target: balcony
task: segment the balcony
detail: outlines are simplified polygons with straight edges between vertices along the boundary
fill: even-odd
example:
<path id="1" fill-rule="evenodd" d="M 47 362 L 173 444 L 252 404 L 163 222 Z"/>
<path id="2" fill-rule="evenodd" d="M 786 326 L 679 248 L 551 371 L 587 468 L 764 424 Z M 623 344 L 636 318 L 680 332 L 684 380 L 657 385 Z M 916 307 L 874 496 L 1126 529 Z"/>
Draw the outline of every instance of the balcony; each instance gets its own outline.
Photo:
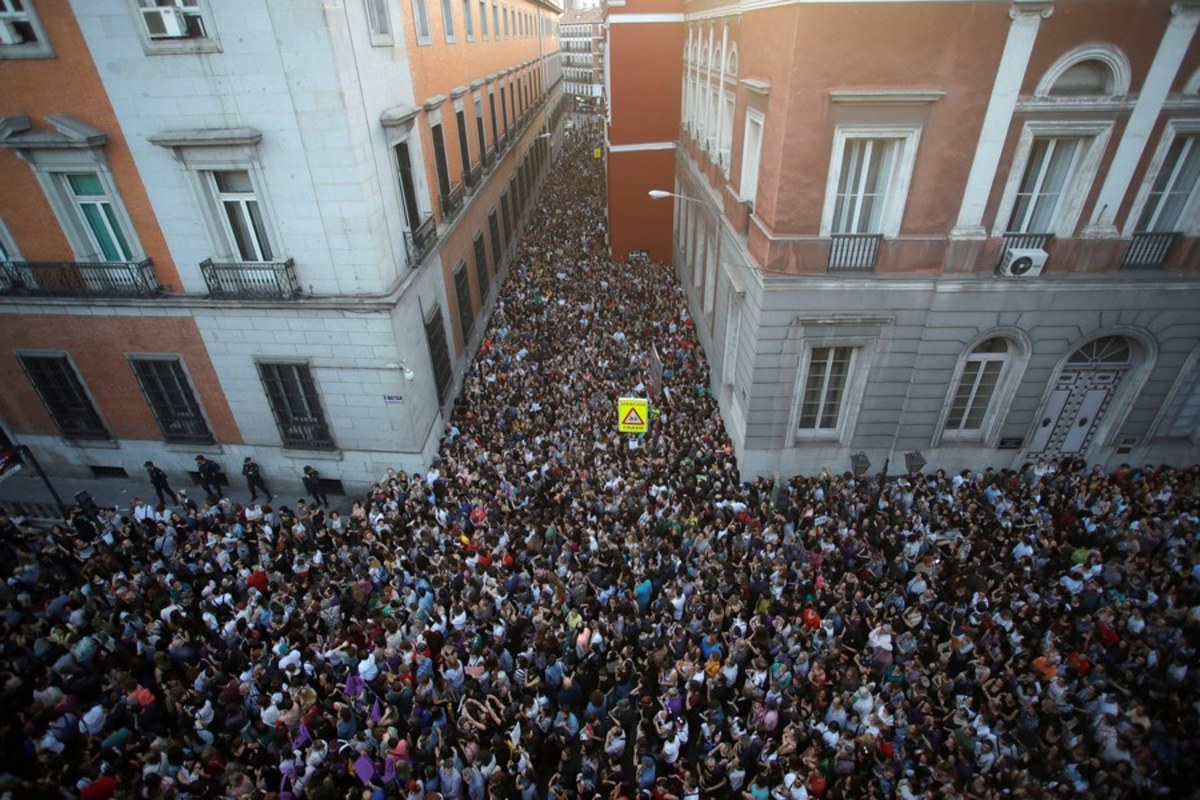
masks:
<path id="1" fill-rule="evenodd" d="M 1170 250 L 1180 233 L 1175 232 L 1158 233 L 1153 232 L 1134 232 L 1132 238 L 1121 265 L 1122 269 L 1128 269 L 1132 270 L 1161 268 L 1165 263 Z"/>
<path id="2" fill-rule="evenodd" d="M 200 263 L 201 271 L 207 285 L 210 297 L 222 299 L 289 299 L 297 297 L 302 293 L 295 275 L 293 258 L 280 262 L 214 262 L 211 258 Z"/>
<path id="3" fill-rule="evenodd" d="M 482 164 L 477 162 L 465 175 L 465 181 L 468 192 L 473 192 L 478 186 L 481 180 L 482 174 Z"/>
<path id="4" fill-rule="evenodd" d="M 432 250 L 437 240 L 437 230 L 433 215 L 428 215 L 415 230 L 405 232 L 405 242 L 410 268 L 419 265 Z"/>
<path id="5" fill-rule="evenodd" d="M 874 270 L 882 234 L 832 234 L 829 258 L 827 268 L 829 272 L 869 272 Z"/>
<path id="6" fill-rule="evenodd" d="M 448 225 L 462 208 L 464 195 L 463 187 L 460 183 L 453 185 L 448 194 L 441 194 L 440 199 L 442 214 L 442 222 Z"/>
<path id="7" fill-rule="evenodd" d="M 133 298 L 157 296 L 161 290 L 150 259 L 137 262 L 24 262 L 10 261 L 0 262 L 0 295 Z"/>

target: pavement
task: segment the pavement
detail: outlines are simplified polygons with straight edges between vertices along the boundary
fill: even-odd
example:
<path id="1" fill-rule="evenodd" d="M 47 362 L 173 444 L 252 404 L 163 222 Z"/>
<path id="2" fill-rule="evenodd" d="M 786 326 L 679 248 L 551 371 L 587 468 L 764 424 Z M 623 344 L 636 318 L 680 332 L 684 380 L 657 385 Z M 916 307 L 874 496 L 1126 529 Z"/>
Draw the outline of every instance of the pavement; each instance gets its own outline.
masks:
<path id="1" fill-rule="evenodd" d="M 146 475 L 135 474 L 127 478 L 50 478 L 62 502 L 69 506 L 77 505 L 76 493 L 86 490 L 100 507 L 116 507 L 123 513 L 128 513 L 135 497 L 157 504 L 157 495 Z M 0 480 L 0 506 L 10 510 L 17 504 L 24 506 L 30 517 L 44 520 L 59 516 L 54 513 L 55 500 L 46 485 L 30 466 L 26 465 L 18 472 Z M 304 495 L 303 486 L 271 486 L 278 493 L 273 506 L 286 505 L 294 507 L 297 500 Z M 228 498 L 244 505 L 250 502 L 250 493 L 244 489 L 244 481 L 238 480 L 236 484 L 224 487 Z M 205 493 L 200 487 L 173 480 L 170 487 L 177 491 L 183 490 L 199 504 L 203 504 Z M 337 509 L 345 498 L 334 495 L 330 498 L 332 508 Z M 265 503 L 265 497 L 260 495 L 260 501 Z"/>

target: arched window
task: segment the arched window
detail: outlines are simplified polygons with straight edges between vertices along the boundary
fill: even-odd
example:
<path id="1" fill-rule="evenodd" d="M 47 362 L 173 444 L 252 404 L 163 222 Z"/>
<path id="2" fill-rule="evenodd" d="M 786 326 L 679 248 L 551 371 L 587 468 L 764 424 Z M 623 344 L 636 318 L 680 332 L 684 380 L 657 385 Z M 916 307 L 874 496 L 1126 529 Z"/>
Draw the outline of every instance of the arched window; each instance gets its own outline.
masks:
<path id="1" fill-rule="evenodd" d="M 1015 392 L 1031 350 L 1027 335 L 1015 328 L 987 333 L 963 351 L 948 390 L 939 428 L 941 440 L 989 442 L 995 438 Z"/>
<path id="2" fill-rule="evenodd" d="M 1035 96 L 1042 98 L 1059 98 L 1094 99 L 1119 97 L 1129 94 L 1131 71 L 1129 62 L 1123 52 L 1110 44 L 1094 43 L 1077 47 L 1060 58 L 1047 70 L 1035 90 Z"/>
<path id="3" fill-rule="evenodd" d="M 1106 336 L 1092 340 L 1074 351 L 1067 361 L 1067 365 L 1071 367 L 1128 367 L 1131 361 L 1131 353 L 1129 343 L 1123 336 Z"/>

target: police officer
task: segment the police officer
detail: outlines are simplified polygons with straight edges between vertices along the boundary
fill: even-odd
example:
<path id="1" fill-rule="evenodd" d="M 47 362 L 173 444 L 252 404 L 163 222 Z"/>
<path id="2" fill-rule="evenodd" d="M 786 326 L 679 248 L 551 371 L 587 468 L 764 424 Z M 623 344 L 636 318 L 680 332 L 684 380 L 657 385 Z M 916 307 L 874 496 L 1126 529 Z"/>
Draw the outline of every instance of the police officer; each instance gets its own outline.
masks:
<path id="1" fill-rule="evenodd" d="M 221 471 L 218 464 L 207 459 L 202 455 L 197 455 L 195 458 L 199 475 L 199 483 L 210 499 L 216 500 L 221 497 L 220 481 Z"/>
<path id="2" fill-rule="evenodd" d="M 242 474 L 246 477 L 248 489 L 251 495 L 251 502 L 258 499 L 257 489 L 260 487 L 265 495 L 266 493 L 268 502 L 273 500 L 273 496 L 262 478 L 260 468 L 251 457 L 245 457 L 242 470 Z"/>
<path id="3" fill-rule="evenodd" d="M 169 485 L 167 476 L 165 472 L 151 461 L 146 461 L 144 465 L 148 473 L 151 483 L 155 490 L 158 496 L 159 502 L 165 505 L 168 504 L 167 498 L 170 497 L 170 504 L 176 501 L 176 494 Z"/>
<path id="4" fill-rule="evenodd" d="M 303 481 L 306 492 L 312 497 L 318 506 L 322 506 L 329 507 L 329 502 L 326 494 L 322 491 L 320 483 L 321 477 L 318 471 L 310 465 L 306 465 L 303 469 L 304 476 Z"/>

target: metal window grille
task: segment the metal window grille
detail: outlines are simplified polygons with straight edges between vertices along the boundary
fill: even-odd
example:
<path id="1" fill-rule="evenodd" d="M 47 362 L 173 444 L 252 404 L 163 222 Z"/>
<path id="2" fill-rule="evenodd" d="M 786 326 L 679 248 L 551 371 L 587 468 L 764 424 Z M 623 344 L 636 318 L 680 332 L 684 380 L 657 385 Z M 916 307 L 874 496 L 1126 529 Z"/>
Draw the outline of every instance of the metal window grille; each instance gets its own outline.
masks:
<path id="1" fill-rule="evenodd" d="M 131 365 L 158 423 L 166 441 L 184 443 L 212 443 L 214 439 L 180 361 L 176 359 L 131 358 Z"/>
<path id="2" fill-rule="evenodd" d="M 427 343 L 434 372 L 439 403 L 444 402 L 451 383 L 452 374 L 448 348 L 440 308 L 435 307 L 424 325 Z"/>
<path id="3" fill-rule="evenodd" d="M 335 447 L 309 367 L 304 364 L 285 364 L 259 363 L 258 368 L 269 402 L 285 447 L 327 450 Z"/>
<path id="4" fill-rule="evenodd" d="M 495 209 L 491 209 L 488 219 L 489 231 L 491 241 L 494 265 L 498 271 L 503 260 L 502 243 L 498 219 Z"/>
<path id="5" fill-rule="evenodd" d="M 111 437 L 67 356 L 20 356 L 20 360 L 31 382 L 63 436 L 70 439 L 105 440 Z"/>
<path id="6" fill-rule="evenodd" d="M 470 339 L 474 323 L 474 313 L 465 261 L 460 261 L 454 271 L 454 279 L 456 298 L 458 309 L 460 325 L 464 344 Z"/>
<path id="7" fill-rule="evenodd" d="M 490 275 L 487 262 L 486 249 L 482 233 L 477 232 L 473 241 L 476 274 L 481 299 L 481 303 L 486 300 L 490 289 Z"/>

